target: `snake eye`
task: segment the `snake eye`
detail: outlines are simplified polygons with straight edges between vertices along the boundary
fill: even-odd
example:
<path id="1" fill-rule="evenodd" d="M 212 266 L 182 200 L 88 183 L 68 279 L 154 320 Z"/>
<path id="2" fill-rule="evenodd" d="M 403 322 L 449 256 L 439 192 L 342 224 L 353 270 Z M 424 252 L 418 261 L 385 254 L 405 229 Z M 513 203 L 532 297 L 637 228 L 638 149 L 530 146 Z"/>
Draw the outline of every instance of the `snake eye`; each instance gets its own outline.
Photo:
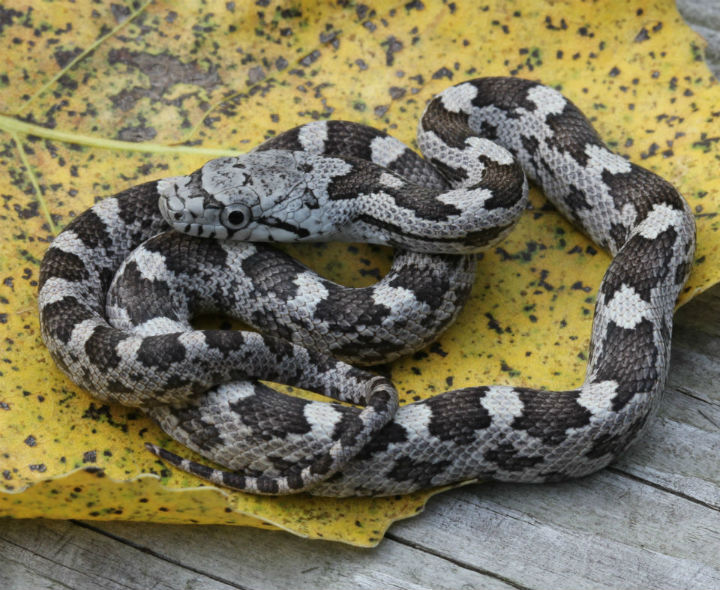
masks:
<path id="1" fill-rule="evenodd" d="M 221 213 L 221 222 L 227 227 L 234 230 L 241 229 L 248 225 L 251 219 L 251 214 L 250 210 L 247 206 L 240 204 L 226 206 Z"/>

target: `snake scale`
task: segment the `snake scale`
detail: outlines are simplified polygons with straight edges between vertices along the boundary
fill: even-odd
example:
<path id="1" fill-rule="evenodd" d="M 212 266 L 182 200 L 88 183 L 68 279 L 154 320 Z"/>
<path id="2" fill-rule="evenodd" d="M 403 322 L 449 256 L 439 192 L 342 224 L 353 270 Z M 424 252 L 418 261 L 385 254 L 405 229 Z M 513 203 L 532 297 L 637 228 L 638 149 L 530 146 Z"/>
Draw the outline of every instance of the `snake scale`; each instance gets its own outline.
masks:
<path id="1" fill-rule="evenodd" d="M 39 305 L 43 337 L 56 363 L 76 382 L 99 398 L 142 408 L 173 438 L 223 466 L 222 470 L 195 463 L 149 443 L 148 448 L 168 462 L 217 484 L 260 494 L 308 493 L 327 496 L 388 495 L 478 478 L 520 482 L 547 482 L 582 476 L 604 467 L 635 440 L 660 399 L 667 375 L 674 304 L 691 268 L 695 244 L 695 222 L 686 202 L 668 182 L 608 150 L 581 111 L 554 89 L 518 78 L 480 78 L 449 87 L 428 104 L 418 127 L 418 143 L 424 159 L 392 137 L 369 127 L 342 121 L 314 122 L 283 133 L 243 156 L 213 160 L 192 174 L 143 184 L 103 200 L 69 224 L 49 247 L 41 266 Z M 504 238 L 527 205 L 527 174 L 563 214 L 613 257 L 597 295 L 586 378 L 577 390 L 559 391 L 488 385 L 455 390 L 398 408 L 397 394 L 390 380 L 350 364 L 374 364 L 423 348 L 453 321 L 473 285 L 476 262 L 473 253 Z M 391 245 L 397 248 L 390 273 L 372 288 L 350 289 L 332 283 L 262 241 L 364 241 Z M 221 311 L 264 331 L 194 330 L 189 319 L 207 311 Z M 310 401 L 276 392 L 258 380 L 293 384 L 355 405 Z"/>

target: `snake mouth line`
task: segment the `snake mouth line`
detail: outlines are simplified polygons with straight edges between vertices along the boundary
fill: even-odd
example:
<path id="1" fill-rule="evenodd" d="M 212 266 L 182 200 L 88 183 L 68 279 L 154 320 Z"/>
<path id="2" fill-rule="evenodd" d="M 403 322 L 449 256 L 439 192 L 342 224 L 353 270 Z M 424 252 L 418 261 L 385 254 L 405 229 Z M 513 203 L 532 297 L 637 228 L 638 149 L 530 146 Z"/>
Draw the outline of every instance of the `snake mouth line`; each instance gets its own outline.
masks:
<path id="1" fill-rule="evenodd" d="M 286 231 L 296 236 L 300 239 L 306 238 L 311 235 L 309 230 L 305 228 L 293 225 L 284 221 L 273 218 L 264 218 L 261 223 L 266 226 Z"/>

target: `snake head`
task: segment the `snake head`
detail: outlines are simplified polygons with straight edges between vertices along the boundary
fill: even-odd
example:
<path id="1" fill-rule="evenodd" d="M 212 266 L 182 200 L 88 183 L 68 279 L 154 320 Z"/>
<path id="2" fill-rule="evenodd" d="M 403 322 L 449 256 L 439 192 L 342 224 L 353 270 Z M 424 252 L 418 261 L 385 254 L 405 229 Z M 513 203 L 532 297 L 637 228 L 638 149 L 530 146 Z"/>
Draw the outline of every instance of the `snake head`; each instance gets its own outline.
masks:
<path id="1" fill-rule="evenodd" d="M 311 154 L 282 150 L 268 150 L 212 160 L 190 175 L 158 180 L 159 206 L 163 217 L 176 230 L 195 236 L 251 241 L 296 241 L 306 239 L 319 239 L 326 234 L 325 229 L 333 224 L 314 215 L 319 199 L 317 187 L 322 186 L 319 169 L 315 165 L 319 159 Z"/>

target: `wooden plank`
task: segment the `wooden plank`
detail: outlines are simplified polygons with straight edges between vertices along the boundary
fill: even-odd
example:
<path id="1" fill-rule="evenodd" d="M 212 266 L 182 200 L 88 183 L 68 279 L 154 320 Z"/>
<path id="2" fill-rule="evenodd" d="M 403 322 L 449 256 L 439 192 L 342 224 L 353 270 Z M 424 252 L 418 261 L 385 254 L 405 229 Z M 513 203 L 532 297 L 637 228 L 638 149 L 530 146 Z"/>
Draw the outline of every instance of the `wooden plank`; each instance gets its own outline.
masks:
<path id="1" fill-rule="evenodd" d="M 614 464 L 614 468 L 716 508 L 720 510 L 720 427 L 720 404 L 712 404 L 676 391 L 668 391 L 659 415 L 655 417 L 641 439 Z"/>
<path id="2" fill-rule="evenodd" d="M 438 555 L 447 555 L 479 568 L 495 572 L 518 586 L 533 588 L 720 588 L 720 562 L 717 557 L 720 544 L 720 512 L 620 475 L 606 471 L 575 483 L 535 486 L 493 484 L 455 491 L 440 500 L 432 502 L 422 520 L 398 523 L 390 533 L 392 539 L 408 543 Z"/>
<path id="3" fill-rule="evenodd" d="M 691 26 L 697 32 L 709 43 L 706 52 L 706 61 L 716 77 L 720 77 L 720 3 L 715 0 L 677 0 L 677 7 L 682 16 Z"/>
<path id="4" fill-rule="evenodd" d="M 639 478 L 645 482 L 653 484 L 706 505 L 711 508 L 720 509 L 720 488 L 717 483 L 718 471 L 717 459 L 720 448 L 717 436 L 712 437 L 699 435 L 697 430 L 683 428 L 668 421 L 660 428 L 648 434 L 642 446 L 638 445 L 614 465 L 613 469 Z M 663 435 L 668 435 L 671 440 L 664 440 Z M 681 435 L 688 433 L 687 439 Z"/>
<path id="5" fill-rule="evenodd" d="M 686 21 L 693 26 L 700 24 L 720 32 L 720 4 L 715 0 L 677 0 L 676 4 L 678 9 Z"/>
<path id="6" fill-rule="evenodd" d="M 677 313 L 673 342 L 673 352 L 668 387 L 658 413 L 639 442 L 615 463 L 616 469 L 720 509 L 720 462 L 716 461 L 720 453 L 720 392 L 715 384 L 720 383 L 720 309 L 720 289 L 713 289 Z"/>
<path id="7" fill-rule="evenodd" d="M 712 288 L 709 292 L 701 294 L 698 298 L 679 310 L 675 316 L 675 322 L 676 326 L 682 333 L 693 334 L 699 334 L 705 337 L 709 336 L 714 337 L 720 336 L 720 325 L 711 319 L 720 317 L 720 292 Z M 682 340 L 687 340 L 691 347 L 695 348 L 696 343 L 683 336 Z"/>
<path id="8" fill-rule="evenodd" d="M 678 312 L 674 331 L 672 359 L 668 387 L 657 416 L 639 442 L 614 465 L 617 469 L 720 509 L 720 462 L 716 461 L 720 453 L 720 392 L 716 384 L 720 382 L 720 289 L 716 288 L 709 291 Z"/>
<path id="9" fill-rule="evenodd" d="M 500 579 L 452 558 L 438 556 L 386 538 L 376 550 L 361 549 L 328 542 L 299 539 L 283 532 L 265 531 L 218 526 L 188 527 L 177 525 L 158 526 L 133 523 L 107 522 L 90 525 L 118 539 L 125 539 L 171 563 L 182 563 L 196 571 L 215 572 L 224 579 L 240 580 L 245 588 L 295 590 L 325 588 L 356 590 L 381 588 L 432 589 L 482 588 L 490 590 L 507 590 L 515 587 Z"/>
<path id="10" fill-rule="evenodd" d="M 671 367 L 668 383 L 669 387 L 697 397 L 715 405 L 720 402 L 720 392 L 711 384 L 720 382 L 720 337 L 710 337 L 700 332 L 692 330 L 685 324 L 678 324 L 674 332 Z M 714 316 L 708 315 L 706 321 L 712 321 L 715 317 L 720 324 L 720 315 Z"/>
<path id="11" fill-rule="evenodd" d="M 245 588 L 240 584 L 227 582 L 156 557 L 151 554 L 68 521 L 24 521 L 0 520 L 0 553 L 2 560 L 0 567 L 0 587 L 4 590 L 25 590 L 38 588 L 85 590 L 122 590 L 135 589 L 174 590 L 178 588 L 217 590 L 227 590 Z M 183 535 L 177 533 L 176 542 L 183 540 Z"/>

